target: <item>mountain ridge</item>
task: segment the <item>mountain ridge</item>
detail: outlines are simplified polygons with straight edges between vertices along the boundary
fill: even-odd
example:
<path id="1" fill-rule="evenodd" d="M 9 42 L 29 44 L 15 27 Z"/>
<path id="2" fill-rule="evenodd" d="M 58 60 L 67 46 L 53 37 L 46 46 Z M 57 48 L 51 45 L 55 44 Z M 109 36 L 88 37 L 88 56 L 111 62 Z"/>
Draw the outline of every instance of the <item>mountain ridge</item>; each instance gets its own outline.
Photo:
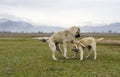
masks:
<path id="1" fill-rule="evenodd" d="M 105 32 L 105 33 L 109 32 L 120 33 L 120 22 L 114 22 L 116 23 L 112 23 L 107 25 L 95 26 L 85 26 L 81 27 L 82 32 Z"/>
<path id="2" fill-rule="evenodd" d="M 17 32 L 54 32 L 62 30 L 63 28 L 55 26 L 46 26 L 42 25 L 40 26 L 36 26 L 28 22 L 22 21 L 15 21 L 8 19 L 0 19 L 0 31 L 4 31 Z"/>
<path id="3" fill-rule="evenodd" d="M 25 21 L 17 21 L 19 20 L 15 21 L 8 19 L 2 18 L 4 19 L 0 19 L 0 31 L 4 31 L 17 32 L 47 32 L 48 33 L 53 32 L 57 32 L 65 29 L 65 28 L 54 26 L 49 26 L 43 25 L 37 26 Z M 120 22 L 114 22 L 116 23 L 112 23 L 108 25 L 103 25 L 99 26 L 95 25 L 97 26 L 87 26 L 89 25 L 84 26 L 80 26 L 81 32 L 115 32 L 120 33 Z"/>

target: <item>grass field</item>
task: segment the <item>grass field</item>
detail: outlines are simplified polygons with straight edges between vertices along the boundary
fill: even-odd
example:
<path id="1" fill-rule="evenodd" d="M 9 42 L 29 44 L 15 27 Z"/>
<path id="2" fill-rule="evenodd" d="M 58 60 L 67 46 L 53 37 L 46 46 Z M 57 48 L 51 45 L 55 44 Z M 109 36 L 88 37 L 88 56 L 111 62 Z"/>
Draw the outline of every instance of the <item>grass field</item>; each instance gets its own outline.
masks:
<path id="1" fill-rule="evenodd" d="M 54 61 L 51 56 L 51 52 L 47 44 L 45 43 L 43 43 L 38 40 L 27 38 L 20 38 L 16 39 L 14 38 L 10 39 L 6 39 L 2 38 L 4 39 L 0 39 L 0 77 L 120 77 L 120 45 L 114 44 L 97 44 L 97 50 L 98 56 L 96 60 L 93 60 L 93 54 L 87 59 L 82 60 L 84 61 L 79 61 L 79 57 L 74 59 L 65 59 L 57 52 L 56 51 L 56 56 L 58 59 L 58 61 Z M 72 57 L 73 53 L 70 49 L 71 49 L 69 45 L 68 47 L 68 56 L 71 57 Z M 84 55 L 88 54 L 86 50 Z"/>

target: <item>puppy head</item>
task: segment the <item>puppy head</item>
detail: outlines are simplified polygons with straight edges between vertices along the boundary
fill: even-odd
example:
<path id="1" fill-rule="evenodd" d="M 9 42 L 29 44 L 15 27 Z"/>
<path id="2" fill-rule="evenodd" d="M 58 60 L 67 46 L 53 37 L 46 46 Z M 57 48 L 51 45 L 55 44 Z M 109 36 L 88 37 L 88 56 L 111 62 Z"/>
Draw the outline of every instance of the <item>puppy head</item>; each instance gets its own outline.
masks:
<path id="1" fill-rule="evenodd" d="M 79 49 L 79 47 L 86 47 L 84 44 L 79 41 L 72 41 L 73 47 L 73 49 Z"/>
<path id="2" fill-rule="evenodd" d="M 72 27 L 68 29 L 75 37 L 80 37 L 80 28 L 75 26 Z"/>
<path id="3" fill-rule="evenodd" d="M 77 44 L 73 44 L 72 47 L 72 49 L 71 50 L 75 52 L 78 52 L 79 50 L 77 46 Z"/>

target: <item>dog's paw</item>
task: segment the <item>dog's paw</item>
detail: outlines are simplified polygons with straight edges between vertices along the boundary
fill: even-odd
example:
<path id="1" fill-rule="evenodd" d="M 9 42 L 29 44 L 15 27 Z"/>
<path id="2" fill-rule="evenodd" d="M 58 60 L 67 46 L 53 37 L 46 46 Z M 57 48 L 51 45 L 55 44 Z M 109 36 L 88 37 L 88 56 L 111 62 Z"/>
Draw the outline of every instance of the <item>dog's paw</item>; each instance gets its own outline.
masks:
<path id="1" fill-rule="evenodd" d="M 59 60 L 57 58 L 53 58 L 53 60 Z"/>
<path id="2" fill-rule="evenodd" d="M 73 57 L 75 56 L 71 57 L 73 59 L 76 57 Z"/>
<path id="3" fill-rule="evenodd" d="M 80 61 L 84 60 L 82 59 L 84 58 L 79 58 Z"/>
<path id="4" fill-rule="evenodd" d="M 70 58 L 66 56 L 66 57 L 63 58 L 69 59 Z"/>
<path id="5" fill-rule="evenodd" d="M 83 61 L 83 59 L 81 60 L 80 58 L 80 61 Z"/>
<path id="6" fill-rule="evenodd" d="M 88 56 L 85 57 L 86 59 L 90 57 Z"/>

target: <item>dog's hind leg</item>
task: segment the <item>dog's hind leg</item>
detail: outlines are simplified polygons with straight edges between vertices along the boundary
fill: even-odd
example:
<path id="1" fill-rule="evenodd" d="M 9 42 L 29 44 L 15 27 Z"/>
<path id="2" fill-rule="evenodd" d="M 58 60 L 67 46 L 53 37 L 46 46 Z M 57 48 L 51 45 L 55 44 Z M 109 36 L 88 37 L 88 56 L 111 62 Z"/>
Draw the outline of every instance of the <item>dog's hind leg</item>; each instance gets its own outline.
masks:
<path id="1" fill-rule="evenodd" d="M 50 42 L 49 45 L 50 48 L 52 52 L 52 58 L 55 60 L 57 60 L 56 56 L 55 58 L 56 47 L 54 42 Z"/>
<path id="2" fill-rule="evenodd" d="M 88 51 L 88 55 L 85 57 L 88 58 L 92 52 L 92 47 L 90 46 L 87 47 Z"/>
<path id="3" fill-rule="evenodd" d="M 63 56 L 62 50 L 61 49 L 59 45 L 58 44 L 54 44 L 56 45 L 56 50 L 60 52 L 59 53 Z"/>

